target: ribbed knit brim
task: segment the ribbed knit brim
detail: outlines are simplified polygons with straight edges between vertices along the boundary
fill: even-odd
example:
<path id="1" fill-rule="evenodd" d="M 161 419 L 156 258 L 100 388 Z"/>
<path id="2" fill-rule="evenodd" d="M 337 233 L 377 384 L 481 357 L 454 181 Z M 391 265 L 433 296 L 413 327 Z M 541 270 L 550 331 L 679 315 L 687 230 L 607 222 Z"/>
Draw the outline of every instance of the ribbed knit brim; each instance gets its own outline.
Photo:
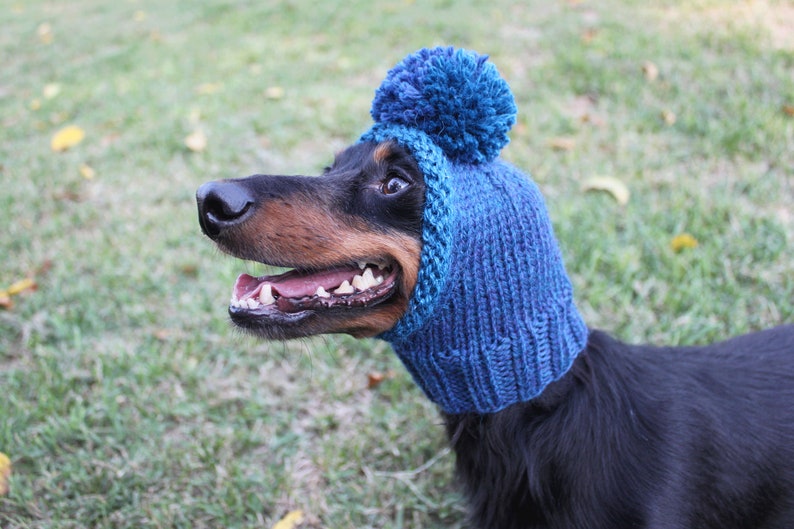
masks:
<path id="1" fill-rule="evenodd" d="M 423 225 L 422 246 L 417 282 L 409 301 L 409 307 L 404 317 L 390 330 L 379 337 L 390 342 L 400 341 L 410 336 L 423 326 L 436 306 L 442 290 L 444 281 L 448 277 L 449 259 L 453 236 L 452 205 L 449 162 L 435 143 L 422 131 L 400 125 L 386 124 L 377 124 L 361 137 L 361 141 L 397 141 L 411 152 L 424 176 L 425 184 L 425 208 L 423 214 Z"/>
<path id="2" fill-rule="evenodd" d="M 515 119 L 515 107 L 510 89 L 486 57 L 462 50 L 438 48 L 414 53 L 391 70 L 376 94 L 371 112 L 376 124 L 360 138 L 364 141 L 396 141 L 411 152 L 423 174 L 426 189 L 419 273 L 405 316 L 389 331 L 380 336 L 389 341 L 424 392 L 447 413 L 491 413 L 539 395 L 548 384 L 564 374 L 585 345 L 588 331 L 573 302 L 572 287 L 564 267 L 543 198 L 535 184 L 517 169 L 496 159 L 500 150 L 508 141 L 506 134 Z"/>

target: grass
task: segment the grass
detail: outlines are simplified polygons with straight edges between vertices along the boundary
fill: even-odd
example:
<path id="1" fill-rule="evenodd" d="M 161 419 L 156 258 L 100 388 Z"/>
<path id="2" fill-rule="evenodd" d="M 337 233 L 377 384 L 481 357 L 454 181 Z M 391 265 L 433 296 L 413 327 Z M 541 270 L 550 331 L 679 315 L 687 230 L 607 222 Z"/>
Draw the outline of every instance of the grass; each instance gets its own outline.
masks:
<path id="1" fill-rule="evenodd" d="M 221 257 L 199 233 L 192 194 L 203 181 L 258 172 L 316 174 L 333 153 L 369 127 L 368 103 L 388 67 L 422 45 L 453 44 L 489 53 L 516 93 L 520 115 L 504 157 L 531 171 L 546 195 L 587 322 L 633 342 L 697 343 L 794 320 L 794 79 L 794 44 L 789 33 L 794 14 L 786 2 L 572 2 L 432 2 L 348 3 L 343 10 L 331 2 L 180 2 L 75 0 L 68 2 L 1 2 L 3 75 L 0 79 L 0 288 L 33 274 L 39 288 L 13 297 L 14 306 L 0 312 L 0 450 L 12 459 L 11 493 L 0 498 L 2 528 L 239 528 L 270 527 L 288 511 L 302 508 L 310 528 L 462 527 L 465 522 L 437 414 L 383 343 L 330 336 L 290 343 L 262 343 L 237 335 L 228 325 L 224 306 L 235 274 L 260 268 Z M 595 175 L 616 177 L 632 190 L 628 205 L 620 206 L 606 193 L 582 192 L 582 182 Z M 56 129 L 74 123 L 86 130 L 86 140 L 65 153 L 53 153 L 48 144 Z M 686 232 L 696 237 L 699 246 L 676 253 L 669 248 L 673 236 Z M 191 153 L 183 139 L 197 129 L 207 136 L 207 149 Z M 368 390 L 367 375 L 394 372 L 382 385 Z M 560 151 L 549 144 L 560 137 L 569 142 Z M 96 172 L 89 180 L 80 171 L 84 164 Z M 650 61 L 659 76 L 642 73 Z"/>

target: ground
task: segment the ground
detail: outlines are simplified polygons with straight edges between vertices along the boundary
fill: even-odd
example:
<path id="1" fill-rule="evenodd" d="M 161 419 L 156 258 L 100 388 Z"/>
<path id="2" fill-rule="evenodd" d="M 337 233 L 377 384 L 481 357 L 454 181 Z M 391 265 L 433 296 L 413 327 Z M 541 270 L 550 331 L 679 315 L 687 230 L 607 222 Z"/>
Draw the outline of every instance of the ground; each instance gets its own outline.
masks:
<path id="1" fill-rule="evenodd" d="M 546 195 L 582 311 L 588 323 L 630 341 L 689 345 L 794 320 L 794 48 L 791 4 L 780 1 L 639 1 L 417 2 L 348 2 L 344 9 L 315 1 L 170 3 L 150 0 L 45 2 L 0 1 L 0 56 L 0 211 L 0 338 L 0 451 L 11 459 L 10 493 L 0 497 L 0 525 L 4 528 L 269 528 L 295 508 L 304 511 L 306 528 L 463 527 L 463 514 L 437 414 L 384 343 L 329 336 L 289 343 L 259 343 L 230 329 L 225 308 L 235 274 L 263 268 L 221 256 L 199 232 L 193 195 L 203 181 L 260 172 L 315 174 L 370 125 L 369 103 L 386 70 L 416 48 L 448 43 L 488 53 L 515 92 L 520 114 L 504 156 L 532 174 Z M 50 142 L 59 130 L 72 124 L 85 134 L 80 142 L 56 152 Z M 586 190 L 597 176 L 630 191 L 623 205 L 608 191 Z M 370 387 L 370 375 L 386 374 L 384 382 Z M 31 277 L 37 289 L 16 282 Z"/>

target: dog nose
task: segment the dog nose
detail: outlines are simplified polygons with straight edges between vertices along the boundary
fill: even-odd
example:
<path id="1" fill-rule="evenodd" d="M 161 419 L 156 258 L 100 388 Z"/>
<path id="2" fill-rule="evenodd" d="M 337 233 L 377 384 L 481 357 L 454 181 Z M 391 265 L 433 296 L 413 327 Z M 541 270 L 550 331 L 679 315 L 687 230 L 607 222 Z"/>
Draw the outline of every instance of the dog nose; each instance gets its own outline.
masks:
<path id="1" fill-rule="evenodd" d="M 199 221 L 203 232 L 209 237 L 215 239 L 225 229 L 235 226 L 246 219 L 254 201 L 248 189 L 237 182 L 231 181 L 214 181 L 203 184 L 197 191 L 196 196 L 198 209 Z"/>

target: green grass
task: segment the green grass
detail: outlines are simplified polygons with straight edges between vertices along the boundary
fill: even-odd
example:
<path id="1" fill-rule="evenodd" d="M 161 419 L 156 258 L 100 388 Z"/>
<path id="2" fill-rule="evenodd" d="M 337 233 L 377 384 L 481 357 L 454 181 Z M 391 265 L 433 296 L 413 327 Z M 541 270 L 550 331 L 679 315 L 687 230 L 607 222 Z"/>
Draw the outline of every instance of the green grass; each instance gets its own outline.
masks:
<path id="1" fill-rule="evenodd" d="M 422 45 L 453 44 L 489 53 L 514 90 L 521 115 L 504 156 L 532 173 L 546 195 L 587 322 L 633 342 L 697 343 L 794 320 L 794 118 L 783 110 L 794 105 L 794 39 L 788 36 L 794 15 L 786 2 L 659 2 L 458 2 L 352 2 L 339 9 L 331 2 L 108 2 L 81 0 L 69 2 L 0 2 L 2 71 L 0 91 L 0 288 L 34 273 L 39 289 L 14 297 L 14 307 L 0 312 L 0 451 L 12 458 L 11 493 L 0 499 L 0 526 L 4 528 L 269 528 L 289 510 L 303 509 L 311 528 L 463 527 L 463 514 L 437 414 L 384 343 L 328 336 L 286 344 L 257 342 L 230 330 L 224 309 L 235 274 L 260 268 L 220 256 L 198 230 L 193 197 L 196 187 L 206 180 L 255 173 L 315 173 L 368 126 L 371 97 L 387 68 Z M 582 182 L 595 175 L 618 177 L 632 190 L 629 204 L 620 207 L 608 194 L 582 192 Z M 49 138 L 66 123 L 84 127 L 86 140 L 66 153 L 51 153 Z M 207 150 L 190 153 L 182 140 L 197 128 L 208 136 Z M 675 254 L 669 241 L 684 231 L 698 239 L 698 247 Z M 375 389 L 367 389 L 367 374 L 376 371 L 396 374 Z M 553 150 L 548 143 L 559 136 L 574 140 L 571 150 Z M 647 60 L 658 66 L 659 76 L 650 81 L 641 70 Z M 42 91 L 54 82 L 61 90 L 50 99 Z M 80 175 L 83 163 L 96 170 L 92 180 Z M 676 115 L 672 124 L 662 119 L 662 111 Z M 51 43 L 40 35 L 49 23 Z"/>

